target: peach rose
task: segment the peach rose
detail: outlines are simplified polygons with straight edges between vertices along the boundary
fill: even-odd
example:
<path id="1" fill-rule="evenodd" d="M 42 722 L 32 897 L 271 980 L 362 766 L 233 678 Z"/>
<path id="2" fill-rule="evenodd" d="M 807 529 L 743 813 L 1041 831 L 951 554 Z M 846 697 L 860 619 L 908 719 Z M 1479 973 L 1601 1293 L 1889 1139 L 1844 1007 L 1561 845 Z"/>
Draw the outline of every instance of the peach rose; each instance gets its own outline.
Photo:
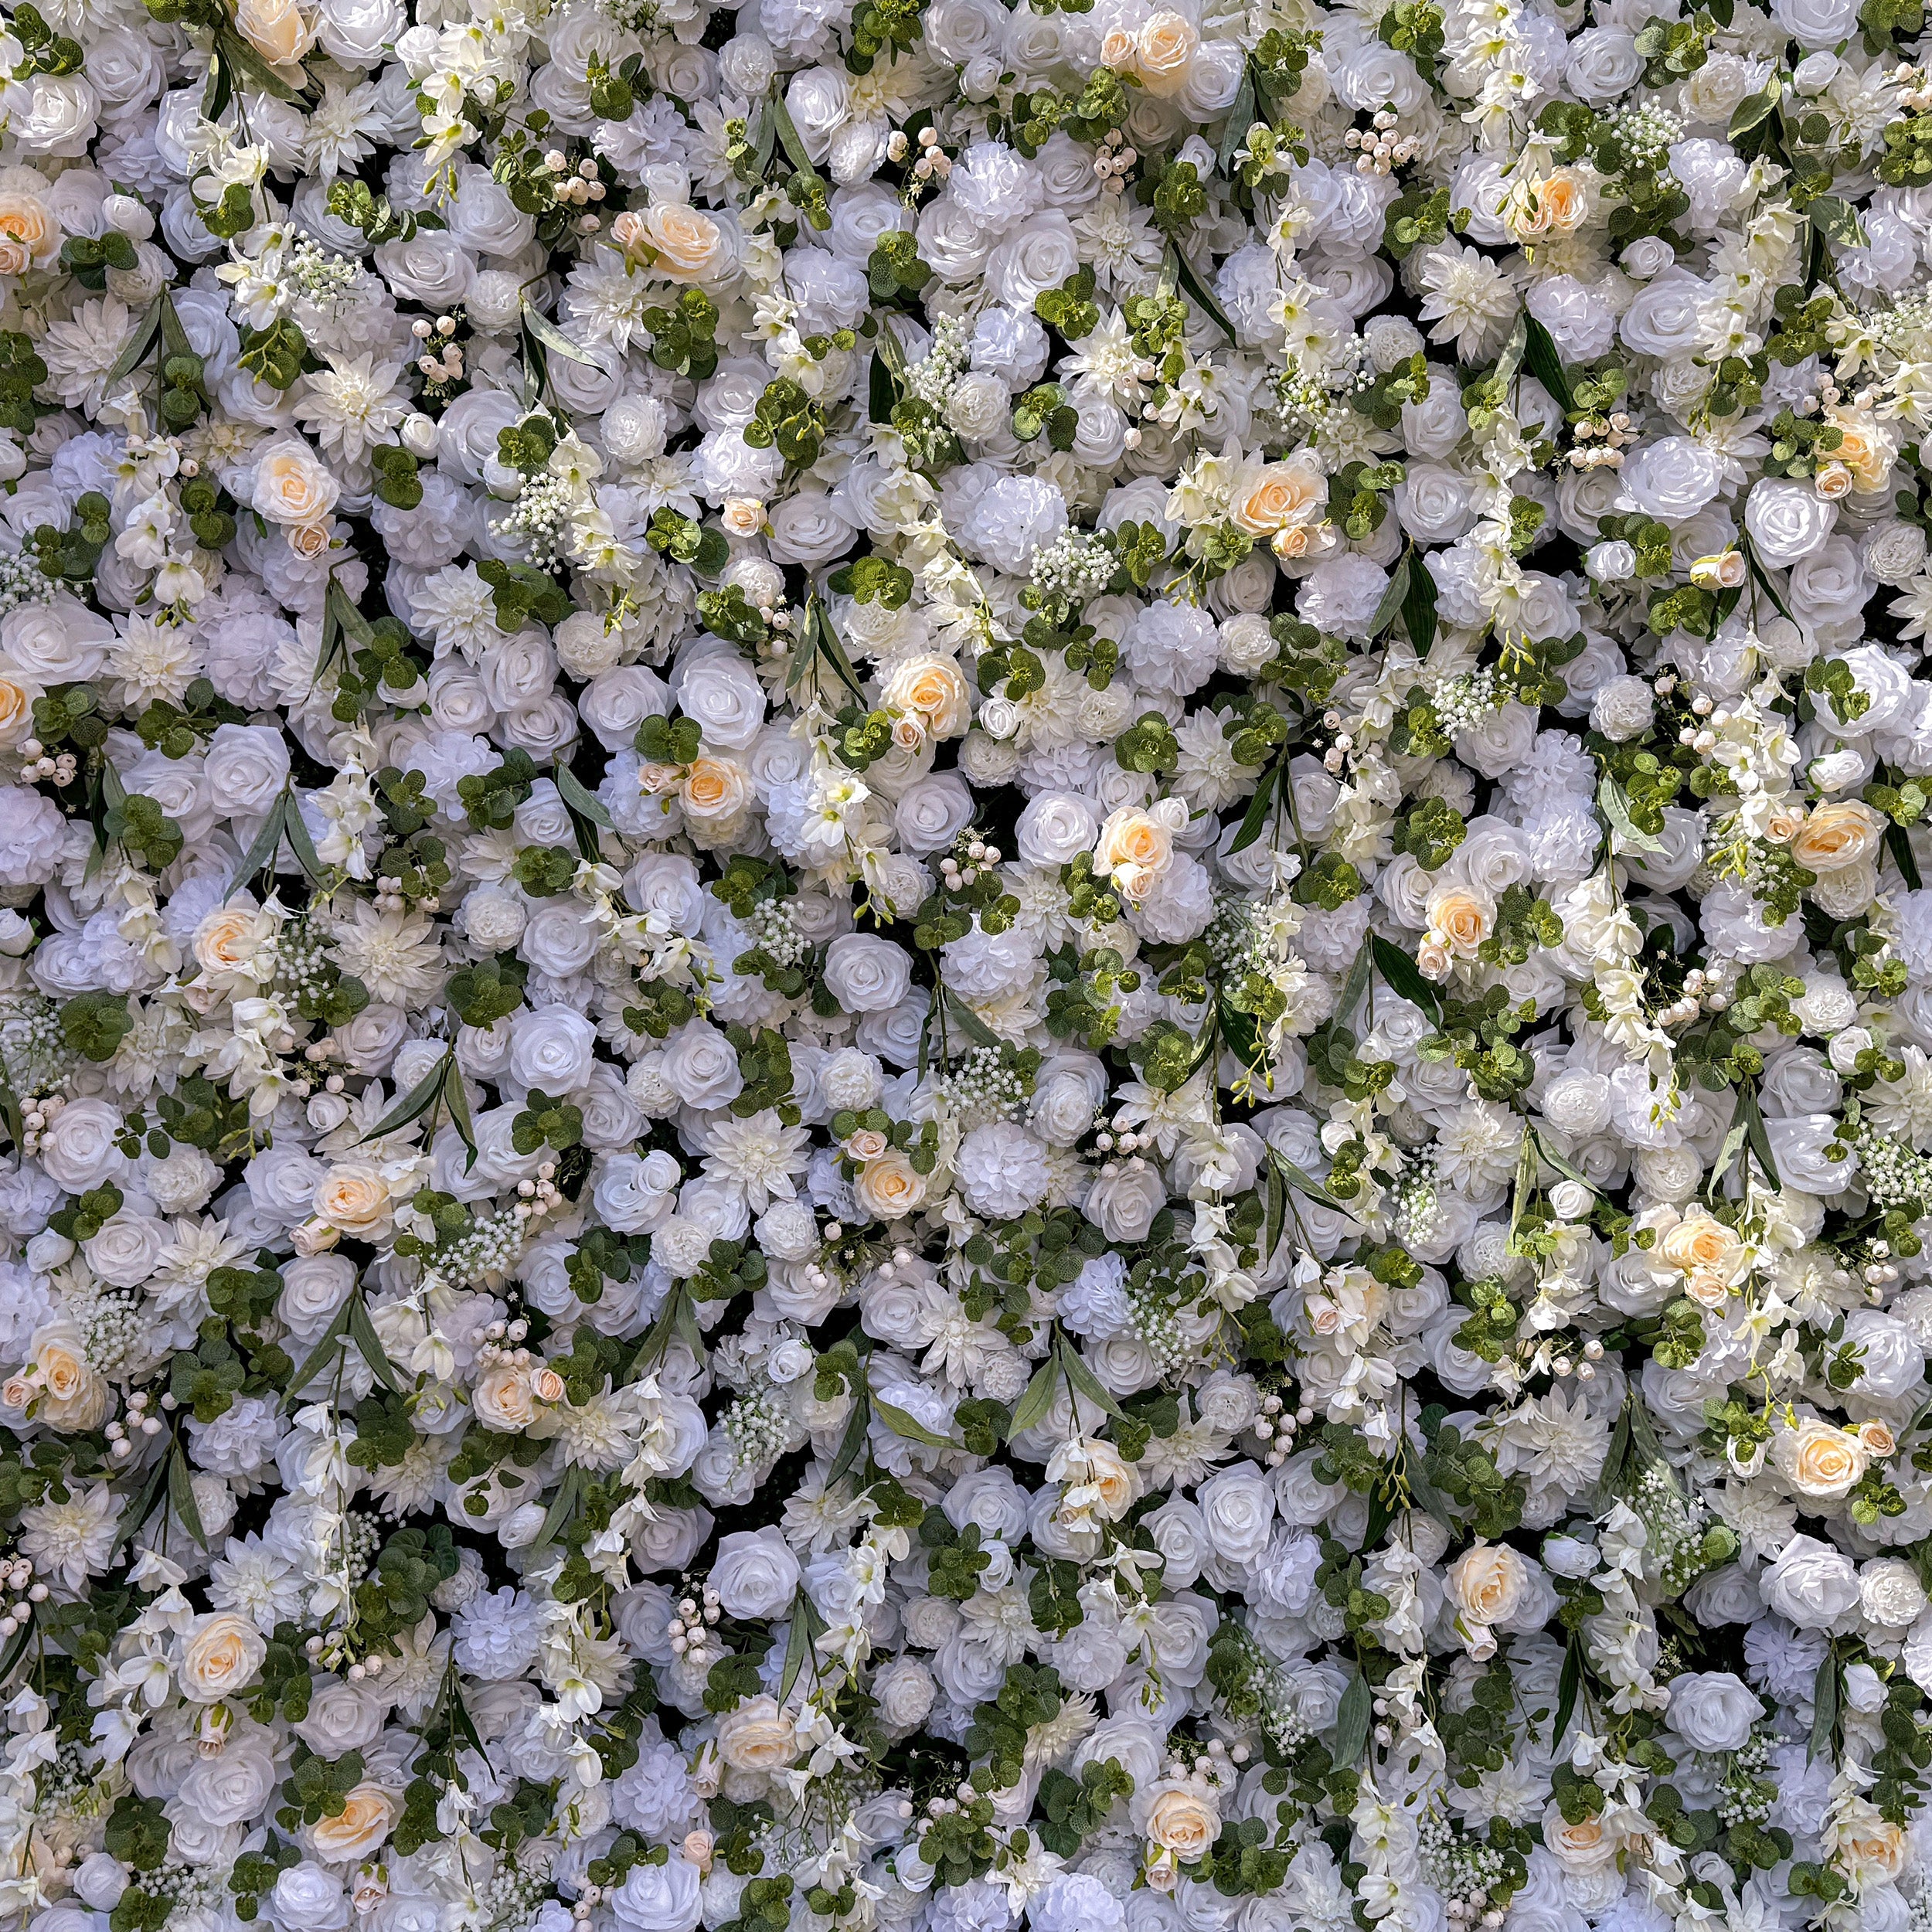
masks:
<path id="1" fill-rule="evenodd" d="M 1850 469 L 1842 463 L 1832 461 L 1821 464 L 1814 474 L 1814 485 L 1817 494 L 1826 501 L 1836 502 L 1848 495 L 1854 488 L 1855 480 Z"/>
<path id="2" fill-rule="evenodd" d="M 1158 97 L 1171 97 L 1179 94 L 1185 86 L 1200 42 L 1196 29 L 1180 14 L 1165 9 L 1155 13 L 1141 26 L 1136 37 L 1134 66 L 1148 92 Z"/>
<path id="3" fill-rule="evenodd" d="M 1144 1829 L 1147 1839 L 1183 1862 L 1198 1861 L 1212 1846 L 1219 1834 L 1220 1821 L 1217 1810 L 1191 1787 L 1158 1790 L 1149 1808 Z"/>
<path id="4" fill-rule="evenodd" d="M 486 1427 L 498 1434 L 520 1434 L 536 1419 L 538 1410 L 529 1376 L 521 1369 L 502 1365 L 489 1367 L 478 1377 L 472 1392 L 472 1406 L 479 1421 Z"/>
<path id="5" fill-rule="evenodd" d="M 70 1321 L 47 1325 L 36 1332 L 31 1344 L 30 1365 L 38 1372 L 39 1394 L 34 1412 L 36 1419 L 57 1431 L 75 1434 L 97 1428 L 105 1419 L 111 1401 L 109 1386 L 85 1355 L 80 1328 Z"/>
<path id="6" fill-rule="evenodd" d="M 1547 1809 L 1543 1823 L 1545 1845 L 1565 1871 L 1581 1876 L 1603 1871 L 1614 1863 L 1619 1848 L 1617 1836 L 1606 1830 L 1600 1817 L 1590 1817 L 1573 1825 L 1565 1819 L 1553 1801 Z"/>
<path id="7" fill-rule="evenodd" d="M 970 696 L 963 674 L 951 658 L 931 656 L 910 659 L 897 666 L 885 684 L 881 702 L 886 707 L 919 715 L 930 736 L 943 740 L 963 733 L 971 720 Z"/>
<path id="8" fill-rule="evenodd" d="M 1326 484 L 1318 466 L 1303 458 L 1247 466 L 1238 474 L 1231 492 L 1230 518 L 1237 528 L 1250 536 L 1260 537 L 1291 528 L 1303 528 L 1318 518 L 1326 502 Z"/>
<path id="9" fill-rule="evenodd" d="M 344 1233 L 353 1235 L 372 1233 L 388 1223 L 390 1212 L 390 1196 L 387 1185 L 374 1167 L 365 1163 L 349 1163 L 335 1168 L 317 1185 L 313 1205 L 316 1217 Z"/>
<path id="10" fill-rule="evenodd" d="M 32 734 L 32 704 L 39 690 L 14 672 L 0 669 L 0 746 L 14 747 Z"/>
<path id="11" fill-rule="evenodd" d="M 1124 807 L 1111 813 L 1100 828 L 1094 852 L 1094 869 L 1111 876 L 1115 884 L 1131 899 L 1142 898 L 1171 863 L 1173 832 L 1162 819 L 1137 808 Z"/>
<path id="12" fill-rule="evenodd" d="M 216 908 L 203 917 L 196 928 L 192 946 L 195 957 L 203 971 L 213 975 L 246 974 L 264 945 L 273 936 L 273 922 L 258 910 L 236 906 Z"/>
<path id="13" fill-rule="evenodd" d="M 60 226 L 39 195 L 29 189 L 12 187 L 0 189 L 0 275 L 19 275 L 57 250 L 60 243 Z"/>
<path id="14" fill-rule="evenodd" d="M 893 1149 L 865 1164 L 852 1186 L 859 1210 L 873 1219 L 886 1222 L 898 1220 L 915 1212 L 924 1202 L 927 1189 L 927 1179 L 917 1172 L 903 1152 Z"/>
<path id="15" fill-rule="evenodd" d="M 1862 1446 L 1874 1461 L 1883 1461 L 1895 1454 L 1897 1446 L 1896 1436 L 1887 1424 L 1876 1418 L 1857 1424 L 1855 1432 Z"/>
<path id="16" fill-rule="evenodd" d="M 1427 907 L 1429 936 L 1461 957 L 1471 957 L 1489 934 L 1494 918 L 1494 906 L 1486 899 L 1459 886 L 1444 886 L 1431 893 Z"/>
<path id="17" fill-rule="evenodd" d="M 1876 854 L 1882 837 L 1884 819 L 1870 807 L 1855 801 L 1820 806 L 1808 816 L 1791 842 L 1791 855 L 1807 869 L 1821 875 L 1842 871 Z"/>
<path id="18" fill-rule="evenodd" d="M 178 1675 L 184 1695 L 194 1702 L 210 1705 L 240 1692 L 253 1680 L 266 1658 L 267 1644 L 251 1621 L 230 1612 L 219 1612 L 199 1618 L 183 1642 Z"/>
<path id="19" fill-rule="evenodd" d="M 287 526 L 287 538 L 290 549 L 297 555 L 307 560 L 311 560 L 325 553 L 330 546 L 332 537 L 329 526 L 325 522 Z"/>
<path id="20" fill-rule="evenodd" d="M 651 271 L 675 281 L 692 284 L 720 278 L 731 266 L 732 253 L 726 233 L 710 216 L 679 202 L 655 203 L 642 212 L 634 246 Z"/>
<path id="21" fill-rule="evenodd" d="M 1688 1216 L 1665 1235 L 1659 1250 L 1664 1260 L 1685 1274 L 1709 1273 L 1730 1281 L 1743 1260 L 1743 1244 L 1732 1230 L 1709 1215 Z"/>
<path id="22" fill-rule="evenodd" d="M 566 1386 L 563 1377 L 553 1368 L 546 1366 L 536 1371 L 531 1379 L 531 1390 L 536 1400 L 553 1405 L 563 1400 L 566 1393 Z"/>
<path id="23" fill-rule="evenodd" d="M 768 1694 L 743 1701 L 735 1709 L 720 1716 L 716 1728 L 718 1751 L 725 1764 L 737 1770 L 769 1772 L 786 1768 L 797 1755 L 798 1748 L 794 1721 Z"/>
<path id="24" fill-rule="evenodd" d="M 1546 232 L 1561 236 L 1573 235 L 1588 217 L 1592 196 L 1583 178 L 1572 170 L 1560 168 L 1547 176 L 1537 189 L 1538 209 L 1546 221 Z"/>
<path id="25" fill-rule="evenodd" d="M 396 1794 L 373 1783 L 363 1782 L 349 1791 L 342 1811 L 334 1818 L 325 1817 L 310 1828 L 310 1838 L 318 1859 L 335 1865 L 359 1861 L 369 1856 L 386 1840 L 403 1810 L 402 1800 Z"/>
<path id="26" fill-rule="evenodd" d="M 1816 1417 L 1806 1417 L 1794 1428 L 1781 1430 L 1774 1440 L 1772 1456 L 1776 1466 L 1799 1495 L 1813 1500 L 1841 1500 L 1862 1478 L 1869 1463 L 1869 1454 L 1857 1434 Z"/>
<path id="27" fill-rule="evenodd" d="M 725 500 L 720 520 L 729 533 L 741 537 L 753 536 L 764 527 L 766 514 L 764 504 L 757 498 L 732 497 Z"/>
<path id="28" fill-rule="evenodd" d="M 1883 488 L 1896 459 L 1898 447 L 1892 436 L 1865 417 L 1856 414 L 1831 413 L 1826 420 L 1842 433 L 1838 448 L 1831 453 L 1833 464 L 1842 467 L 1849 474 L 1852 486 L 1862 493 L 1871 493 Z"/>
<path id="29" fill-rule="evenodd" d="M 680 794 L 686 817 L 698 821 L 723 821 L 734 818 L 747 802 L 748 787 L 744 770 L 732 760 L 701 755 L 683 774 Z"/>
<path id="30" fill-rule="evenodd" d="M 258 459 L 253 497 L 253 507 L 267 520 L 285 526 L 311 525 L 325 519 L 339 497 L 339 485 L 301 437 L 288 435 L 272 444 Z"/>

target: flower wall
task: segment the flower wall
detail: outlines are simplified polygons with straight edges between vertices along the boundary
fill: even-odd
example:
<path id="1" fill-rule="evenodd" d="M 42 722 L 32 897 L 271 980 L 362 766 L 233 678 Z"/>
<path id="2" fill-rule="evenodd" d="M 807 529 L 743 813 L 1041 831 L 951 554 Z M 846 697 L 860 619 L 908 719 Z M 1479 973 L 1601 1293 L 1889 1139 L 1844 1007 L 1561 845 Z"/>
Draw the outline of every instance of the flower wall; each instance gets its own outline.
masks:
<path id="1" fill-rule="evenodd" d="M 1920 0 L 20 0 L 0 32 L 0 1927 L 5 1932 L 1794 1932 L 1932 1927 L 1932 86 Z"/>

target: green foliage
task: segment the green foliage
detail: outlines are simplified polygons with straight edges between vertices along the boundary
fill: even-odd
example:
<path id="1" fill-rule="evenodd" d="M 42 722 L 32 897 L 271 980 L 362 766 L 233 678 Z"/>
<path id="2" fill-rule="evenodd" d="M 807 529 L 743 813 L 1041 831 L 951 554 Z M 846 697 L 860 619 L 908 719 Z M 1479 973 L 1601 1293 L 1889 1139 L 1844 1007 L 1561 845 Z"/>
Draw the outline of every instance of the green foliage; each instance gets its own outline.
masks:
<path id="1" fill-rule="evenodd" d="M 918 255 L 917 237 L 910 233 L 894 230 L 882 233 L 875 241 L 866 264 L 869 289 L 875 301 L 882 304 L 894 302 L 901 296 L 917 296 L 932 277 L 932 267 Z"/>
<path id="2" fill-rule="evenodd" d="M 134 1022 L 125 995 L 96 991 L 75 995 L 60 1009 L 60 1029 L 66 1046 L 89 1061 L 102 1063 L 113 1058 L 122 1039 L 133 1030 Z"/>

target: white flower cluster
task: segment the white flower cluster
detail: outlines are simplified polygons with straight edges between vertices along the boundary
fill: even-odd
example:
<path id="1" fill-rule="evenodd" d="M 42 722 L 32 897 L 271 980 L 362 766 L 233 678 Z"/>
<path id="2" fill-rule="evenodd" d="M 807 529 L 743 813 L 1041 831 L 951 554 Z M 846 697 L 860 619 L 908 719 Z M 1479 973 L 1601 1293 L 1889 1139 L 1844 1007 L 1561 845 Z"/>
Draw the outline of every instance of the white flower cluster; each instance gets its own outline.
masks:
<path id="1" fill-rule="evenodd" d="M 1911 0 L 0 0 L 0 1932 L 1924 1932 L 1932 1920 L 1932 46 Z"/>

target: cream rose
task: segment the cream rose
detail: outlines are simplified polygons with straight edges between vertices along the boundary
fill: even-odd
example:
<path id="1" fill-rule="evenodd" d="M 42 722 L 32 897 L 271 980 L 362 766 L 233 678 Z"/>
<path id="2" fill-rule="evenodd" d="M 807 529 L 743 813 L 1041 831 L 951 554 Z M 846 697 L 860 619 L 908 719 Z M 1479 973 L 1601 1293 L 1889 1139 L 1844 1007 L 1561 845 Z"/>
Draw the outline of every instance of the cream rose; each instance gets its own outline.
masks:
<path id="1" fill-rule="evenodd" d="M 238 0 L 234 17 L 236 30 L 254 51 L 272 66 L 287 65 L 299 60 L 313 43 L 315 34 L 293 0 Z"/>
<path id="2" fill-rule="evenodd" d="M 925 1202 L 927 1180 L 913 1168 L 906 1155 L 896 1150 L 890 1150 L 866 1164 L 852 1185 L 859 1208 L 871 1219 L 888 1222 L 902 1219 L 914 1212 Z"/>
<path id="3" fill-rule="evenodd" d="M 1529 1586 L 1529 1575 L 1522 1556 L 1509 1546 L 1477 1543 L 1451 1565 L 1446 1579 L 1448 1596 L 1464 1622 L 1490 1625 L 1505 1620 L 1519 1607 Z"/>
<path id="4" fill-rule="evenodd" d="M 764 1695 L 747 1700 L 719 1718 L 716 1730 L 719 1754 L 726 1764 L 738 1770 L 770 1772 L 787 1767 L 798 1753 L 798 1746 L 793 1720 L 769 1695 Z"/>
<path id="5" fill-rule="evenodd" d="M 263 452 L 257 461 L 253 497 L 253 507 L 267 520 L 284 526 L 313 525 L 327 516 L 338 500 L 341 486 L 303 439 L 291 436 L 281 438 Z"/>
<path id="6" fill-rule="evenodd" d="M 1881 839 L 1884 821 L 1872 808 L 1860 802 L 1848 801 L 1821 806 L 1810 815 L 1791 841 L 1791 850 L 1799 865 L 1821 876 L 1845 870 L 1875 855 Z"/>
<path id="7" fill-rule="evenodd" d="M 366 1782 L 357 1784 L 348 1792 L 342 1811 L 333 1818 L 325 1817 L 311 1828 L 310 1838 L 318 1856 L 327 1863 L 338 1864 L 363 1860 L 385 1841 L 403 1808 L 400 1797 L 377 1784 Z"/>
<path id="8" fill-rule="evenodd" d="M 63 1321 L 41 1328 L 32 1338 L 30 1366 L 38 1372 L 39 1396 L 34 1413 L 36 1419 L 59 1432 L 79 1432 L 94 1429 L 105 1420 L 111 1403 L 111 1391 L 104 1379 L 86 1358 L 80 1331 L 73 1323 Z"/>
<path id="9" fill-rule="evenodd" d="M 651 270 L 675 281 L 693 284 L 719 277 L 730 265 L 731 253 L 726 233 L 710 216 L 682 203 L 655 203 L 642 211 L 636 231 L 636 244 Z"/>
<path id="10" fill-rule="evenodd" d="M 1200 42 L 1197 29 L 1180 14 L 1165 9 L 1155 13 L 1142 25 L 1135 39 L 1133 65 L 1148 92 L 1159 97 L 1171 97 L 1179 94 L 1185 87 Z"/>
<path id="11" fill-rule="evenodd" d="M 1209 1849 L 1219 1834 L 1220 1823 L 1217 1809 L 1192 1787 L 1170 1787 L 1155 1791 L 1143 1828 L 1147 1839 L 1182 1862 L 1196 1861 Z"/>
<path id="12" fill-rule="evenodd" d="M 483 1426 L 500 1434 L 520 1434 L 536 1418 L 539 1410 L 529 1374 L 521 1369 L 500 1364 L 488 1369 L 478 1379 L 472 1391 L 472 1407 Z"/>
<path id="13" fill-rule="evenodd" d="M 391 1210 L 389 1188 L 373 1165 L 353 1162 L 335 1168 L 317 1185 L 313 1202 L 315 1215 L 327 1224 L 349 1236 L 370 1233 L 386 1223 Z"/>
<path id="14" fill-rule="evenodd" d="M 267 1643 L 251 1621 L 231 1612 L 219 1612 L 199 1618 L 182 1643 L 181 1662 L 177 1675 L 184 1695 L 196 1702 L 212 1703 L 238 1694 L 253 1680 L 267 1656 Z"/>

